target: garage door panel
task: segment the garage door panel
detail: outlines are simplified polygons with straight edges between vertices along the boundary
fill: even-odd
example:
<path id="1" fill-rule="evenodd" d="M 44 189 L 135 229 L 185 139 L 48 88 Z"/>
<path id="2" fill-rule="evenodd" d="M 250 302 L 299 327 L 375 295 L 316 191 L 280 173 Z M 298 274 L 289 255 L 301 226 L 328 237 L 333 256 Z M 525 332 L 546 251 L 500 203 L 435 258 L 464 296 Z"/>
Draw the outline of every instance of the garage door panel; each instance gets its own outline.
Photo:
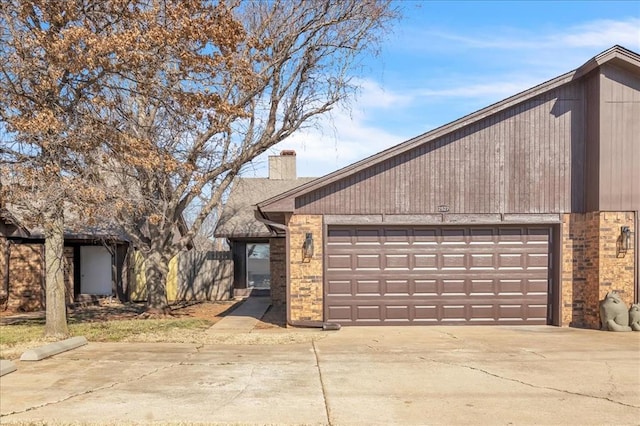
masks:
<path id="1" fill-rule="evenodd" d="M 402 254 L 388 254 L 384 255 L 384 264 L 382 265 L 382 269 L 405 270 L 410 270 L 411 265 L 410 261 L 410 257 L 408 253 Z"/>
<path id="2" fill-rule="evenodd" d="M 414 306 L 413 311 L 413 321 L 421 320 L 424 322 L 438 323 L 439 319 L 439 314 L 438 316 L 439 309 L 438 305 L 434 304 L 428 304 L 422 303 Z"/>
<path id="3" fill-rule="evenodd" d="M 356 314 L 356 321 L 375 321 L 377 322 L 383 319 L 382 314 L 382 305 L 360 305 L 355 308 Z"/>
<path id="4" fill-rule="evenodd" d="M 548 266 L 548 253 L 532 253 L 527 255 L 527 261 L 526 266 L 529 268 L 541 268 L 546 270 Z"/>
<path id="5" fill-rule="evenodd" d="M 443 268 L 466 269 L 466 263 L 465 261 L 466 255 L 462 253 L 460 254 L 442 254 L 442 260 L 441 264 Z"/>
<path id="6" fill-rule="evenodd" d="M 392 295 L 404 295 L 408 296 L 412 293 L 411 290 L 410 280 L 386 280 L 386 289 L 385 294 Z"/>
<path id="7" fill-rule="evenodd" d="M 450 295 L 467 294 L 466 281 L 464 280 L 447 279 L 443 279 L 442 281 L 441 293 L 443 296 Z"/>
<path id="8" fill-rule="evenodd" d="M 395 322 L 407 322 L 411 319 L 410 314 L 411 312 L 410 305 L 404 304 L 406 305 L 386 306 L 384 308 L 385 320 Z"/>
<path id="9" fill-rule="evenodd" d="M 491 269 L 495 269 L 495 254 L 491 253 L 469 253 L 469 269 L 474 270 L 478 270 L 487 268 Z"/>
<path id="10" fill-rule="evenodd" d="M 414 295 L 436 295 L 439 293 L 439 289 L 438 282 L 433 279 L 429 280 L 414 280 Z"/>
<path id="11" fill-rule="evenodd" d="M 469 282 L 469 293 L 473 295 L 493 295 L 497 293 L 496 288 L 495 281 L 490 279 L 483 280 L 481 279 L 471 279 Z"/>
<path id="12" fill-rule="evenodd" d="M 383 295 L 383 290 L 382 290 L 380 281 L 376 280 L 356 280 L 356 295 Z"/>
<path id="13" fill-rule="evenodd" d="M 465 321 L 467 317 L 466 310 L 466 305 L 450 305 L 444 304 L 442 307 L 442 315 L 441 319 L 446 320 Z"/>
<path id="14" fill-rule="evenodd" d="M 337 281 L 339 280 L 331 280 L 327 282 L 327 296 L 340 295 L 352 295 L 352 285 L 351 280 Z"/>
<path id="15" fill-rule="evenodd" d="M 326 265 L 329 270 L 334 269 L 341 269 L 350 271 L 354 269 L 354 265 L 352 260 L 352 256 L 349 254 L 333 254 L 326 257 Z"/>
<path id="16" fill-rule="evenodd" d="M 550 229 L 546 227 L 501 227 L 497 226 L 447 227 L 343 227 L 329 227 L 326 248 L 325 295 L 326 319 L 347 324 L 401 323 L 414 324 L 436 323 L 441 324 L 467 323 L 480 324 L 546 324 L 548 294 Z M 351 319 L 344 319 L 348 312 Z"/>
<path id="17" fill-rule="evenodd" d="M 433 270 L 437 269 L 438 263 L 438 259 L 436 254 L 411 254 L 413 261 L 413 269 L 416 270 L 422 269 L 423 270 Z"/>
<path id="18" fill-rule="evenodd" d="M 380 255 L 376 254 L 362 254 L 356 256 L 356 269 L 360 270 L 365 269 L 371 269 L 378 270 L 382 269 L 381 264 L 381 259 Z"/>
<path id="19" fill-rule="evenodd" d="M 498 255 L 498 259 L 497 266 L 498 269 L 507 269 L 505 268 L 514 269 L 525 269 L 526 266 L 525 261 L 526 258 L 520 253 L 504 253 Z"/>
<path id="20" fill-rule="evenodd" d="M 527 285 L 527 294 L 542 294 L 546 295 L 548 290 L 549 285 L 548 280 L 528 280 Z"/>
<path id="21" fill-rule="evenodd" d="M 470 305 L 470 317 L 472 321 L 485 320 L 496 320 L 496 314 L 495 305 L 492 303 L 488 304 L 474 304 Z"/>
<path id="22" fill-rule="evenodd" d="M 353 318 L 352 307 L 349 305 L 333 305 L 328 307 L 328 314 L 332 321 L 346 321 L 351 322 Z"/>

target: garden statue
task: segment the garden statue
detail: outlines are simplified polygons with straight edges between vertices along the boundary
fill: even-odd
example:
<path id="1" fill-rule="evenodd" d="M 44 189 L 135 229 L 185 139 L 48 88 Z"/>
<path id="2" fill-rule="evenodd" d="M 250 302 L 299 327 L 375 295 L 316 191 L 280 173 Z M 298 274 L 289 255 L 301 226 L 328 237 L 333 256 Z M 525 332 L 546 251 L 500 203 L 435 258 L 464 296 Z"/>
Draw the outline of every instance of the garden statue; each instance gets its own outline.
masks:
<path id="1" fill-rule="evenodd" d="M 640 304 L 632 304 L 632 305 L 629 311 L 629 324 L 633 331 L 640 331 Z"/>
<path id="2" fill-rule="evenodd" d="M 631 331 L 631 327 L 629 327 L 629 313 L 625 304 L 621 299 L 618 293 L 614 291 L 607 293 L 604 300 L 600 301 L 600 316 L 602 325 L 601 330 L 607 331 Z"/>

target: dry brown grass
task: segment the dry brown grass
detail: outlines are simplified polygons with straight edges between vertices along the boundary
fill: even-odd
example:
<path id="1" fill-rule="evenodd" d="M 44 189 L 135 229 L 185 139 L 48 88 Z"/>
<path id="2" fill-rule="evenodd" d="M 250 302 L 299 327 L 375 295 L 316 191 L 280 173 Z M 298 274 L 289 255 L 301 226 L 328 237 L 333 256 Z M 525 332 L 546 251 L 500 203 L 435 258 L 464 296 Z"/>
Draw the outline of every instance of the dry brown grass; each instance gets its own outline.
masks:
<path id="1" fill-rule="evenodd" d="M 245 345 L 302 343 L 320 339 L 327 335 L 320 330 L 287 328 L 285 324 L 285 312 L 283 307 L 271 307 L 250 333 L 222 332 L 210 330 L 211 326 L 237 307 L 242 302 L 232 301 L 220 302 L 183 303 L 172 306 L 171 316 L 159 318 L 144 317 L 144 304 L 124 304 L 112 302 L 103 302 L 99 305 L 85 306 L 69 312 L 68 318 L 70 334 L 74 336 L 85 336 L 89 342 L 149 342 L 211 344 L 241 344 Z M 24 351 L 51 341 L 43 337 L 44 329 L 44 313 L 36 313 L 13 315 L 3 312 L 0 316 L 0 359 L 17 359 Z"/>

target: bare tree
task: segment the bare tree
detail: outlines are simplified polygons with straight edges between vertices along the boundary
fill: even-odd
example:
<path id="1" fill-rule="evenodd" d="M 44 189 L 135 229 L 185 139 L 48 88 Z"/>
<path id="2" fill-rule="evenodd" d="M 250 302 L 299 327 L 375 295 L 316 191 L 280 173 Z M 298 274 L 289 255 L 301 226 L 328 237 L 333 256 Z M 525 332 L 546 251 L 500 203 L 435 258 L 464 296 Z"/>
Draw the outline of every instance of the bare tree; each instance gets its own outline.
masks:
<path id="1" fill-rule="evenodd" d="M 46 299 L 46 335 L 56 337 L 67 336 L 63 258 L 65 214 L 69 206 L 95 196 L 86 155 L 97 147 L 96 138 L 88 137 L 95 129 L 91 122 L 84 120 L 83 101 L 98 88 L 105 71 L 99 66 L 85 66 L 91 60 L 100 63 L 106 62 L 105 53 L 97 54 L 86 49 L 88 43 L 102 43 L 101 35 L 94 34 L 88 39 L 91 29 L 105 24 L 105 9 L 80 2 L 6 1 L 0 5 L 0 129 L 1 138 L 0 153 L 3 201 L 10 203 L 21 212 L 24 220 L 41 228 L 45 237 Z"/>
<path id="2" fill-rule="evenodd" d="M 93 71 L 96 61 L 100 63 L 91 95 L 73 106 L 92 127 L 91 162 L 88 169 L 101 183 L 99 194 L 107 202 L 95 204 L 108 209 L 144 255 L 148 290 L 148 310 L 163 312 L 167 309 L 166 282 L 169 260 L 189 244 L 209 215 L 222 201 L 231 182 L 252 159 L 305 126 L 313 125 L 315 120 L 349 97 L 355 89 L 351 79 L 357 75 L 362 54 L 373 52 L 395 14 L 389 0 L 279 0 L 259 2 L 213 3 L 200 0 L 128 1 L 93 2 L 76 0 L 84 6 L 76 11 L 76 48 L 86 56 L 71 74 L 82 76 Z M 98 24 L 86 24 L 83 14 L 98 7 L 106 17 Z M 96 57 L 94 38 L 105 31 L 112 37 Z M 180 228 L 183 215 L 188 208 L 195 210 L 190 229 Z"/>
<path id="3" fill-rule="evenodd" d="M 114 151 L 122 162 L 118 167 L 132 167 L 139 163 L 148 171 L 169 159 L 162 151 L 162 139 L 171 137 L 164 131 L 170 127 L 169 119 L 172 113 L 192 116 L 201 108 L 236 113 L 218 95 L 201 92 L 196 74 L 216 75 L 217 71 L 232 66 L 240 77 L 242 68 L 250 75 L 250 68 L 241 64 L 237 65 L 229 54 L 244 37 L 242 26 L 236 22 L 226 6 L 205 1 L 99 0 L 50 1 L 46 0 L 13 0 L 0 3 L 0 157 L 3 201 L 20 210 L 25 220 L 43 229 L 45 240 L 46 288 L 46 335 L 57 337 L 67 335 L 63 262 L 64 229 L 69 225 L 64 214 L 80 215 L 82 220 L 95 221 L 102 214 L 113 218 L 113 206 L 107 205 L 109 174 L 103 173 L 106 166 L 115 166 L 109 154 Z M 130 124 L 113 122 L 125 101 L 138 102 L 128 105 L 129 113 L 136 108 L 139 119 L 161 102 L 167 124 L 153 128 L 139 121 L 134 133 Z M 159 65 L 170 72 L 162 75 L 154 68 Z M 141 184 L 138 189 L 154 191 L 152 187 Z"/>
<path id="4" fill-rule="evenodd" d="M 207 69 L 184 73 L 183 64 L 173 51 L 161 50 L 155 61 L 149 62 L 127 78 L 134 87 L 123 96 L 119 88 L 111 95 L 118 107 L 109 109 L 111 124 L 122 132 L 121 145 L 111 143 L 112 154 L 122 166 L 118 188 L 127 188 L 126 192 L 114 191 L 114 200 L 125 196 L 125 200 L 115 202 L 120 222 L 145 256 L 149 309 L 163 311 L 167 306 L 165 284 L 169 260 L 185 247 L 199 231 L 209 214 L 222 202 L 225 191 L 246 164 L 264 151 L 287 138 L 302 127 L 314 124 L 314 120 L 348 98 L 355 88 L 351 82 L 363 53 L 372 53 L 395 12 L 387 1 L 347 0 L 285 0 L 281 1 L 238 3 L 232 10 L 234 17 L 243 24 L 244 38 L 230 54 L 227 69 L 211 72 Z M 178 234 L 176 225 L 187 209 L 193 206 L 204 193 L 207 201 L 199 203 L 189 230 Z M 140 145 L 154 161 L 141 161 L 131 147 Z M 206 95 L 218 99 L 223 108 L 204 104 L 199 98 Z M 191 55 L 199 51 L 177 52 Z M 152 147 L 150 155 L 145 147 Z"/>

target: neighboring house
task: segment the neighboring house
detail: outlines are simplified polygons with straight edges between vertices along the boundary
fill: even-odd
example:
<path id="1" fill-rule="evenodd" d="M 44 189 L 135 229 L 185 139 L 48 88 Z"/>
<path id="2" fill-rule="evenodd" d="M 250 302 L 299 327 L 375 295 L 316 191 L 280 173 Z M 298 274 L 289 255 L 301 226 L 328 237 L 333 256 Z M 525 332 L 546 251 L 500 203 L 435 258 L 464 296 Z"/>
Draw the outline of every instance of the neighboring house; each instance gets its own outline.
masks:
<path id="1" fill-rule="evenodd" d="M 258 211 L 269 225 L 273 241 L 283 245 L 280 264 L 272 266 L 271 286 L 286 286 L 288 320 L 336 322 L 346 325 L 496 324 L 546 324 L 599 328 L 598 302 L 609 290 L 617 290 L 627 305 L 638 300 L 638 212 L 640 208 L 640 55 L 616 45 L 570 72 L 368 158 L 258 204 Z M 273 268 L 286 269 L 282 283 L 274 283 Z M 313 241 L 314 252 L 304 255 L 305 242 Z"/>
<path id="2" fill-rule="evenodd" d="M 84 296 L 114 296 L 123 300 L 127 300 L 128 266 L 128 257 L 129 243 L 122 235 L 107 229 L 85 226 L 75 226 L 65 230 L 64 245 L 66 300 L 68 304 L 72 304 Z M 0 210 L 0 278 L 2 282 L 0 293 L 0 303 L 5 304 L 8 309 L 19 311 L 31 311 L 45 309 L 45 275 L 44 236 L 40 229 L 30 229 L 22 224 L 15 214 L 4 208 Z"/>
<path id="3" fill-rule="evenodd" d="M 272 274 L 284 274 L 284 270 L 276 267 L 284 264 L 284 254 L 277 247 L 284 246 L 283 239 L 277 235 L 272 235 L 266 225 L 255 219 L 255 205 L 259 202 L 313 180 L 315 178 L 297 178 L 295 151 L 284 150 L 279 156 L 269 156 L 269 178 L 239 178 L 235 179 L 215 232 L 216 238 L 226 238 L 233 253 L 234 269 L 234 290 L 237 295 L 249 294 L 253 290 L 269 290 L 274 303 L 284 303 L 285 291 L 284 286 L 273 287 Z M 276 262 L 275 272 L 270 264 Z M 276 280 L 277 283 L 284 283 L 284 279 Z"/>

